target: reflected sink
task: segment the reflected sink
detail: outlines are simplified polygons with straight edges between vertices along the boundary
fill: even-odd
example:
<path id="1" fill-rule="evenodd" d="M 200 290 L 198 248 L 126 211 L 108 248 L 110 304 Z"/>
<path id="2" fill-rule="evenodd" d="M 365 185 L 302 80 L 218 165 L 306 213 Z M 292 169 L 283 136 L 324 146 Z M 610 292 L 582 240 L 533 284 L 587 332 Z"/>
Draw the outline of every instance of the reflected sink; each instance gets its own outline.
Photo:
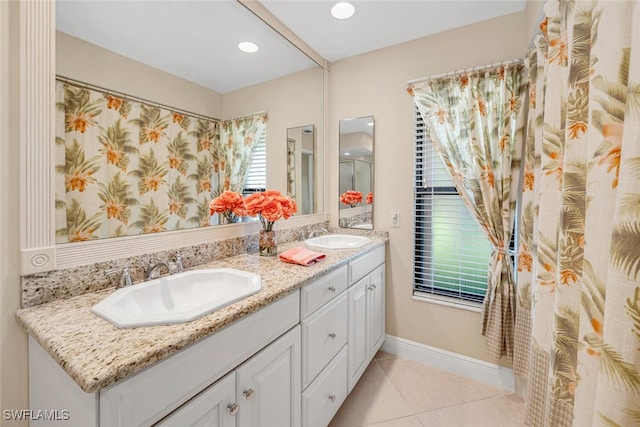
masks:
<path id="1" fill-rule="evenodd" d="M 119 327 L 123 328 L 180 323 L 194 320 L 258 292 L 262 289 L 261 279 L 259 275 L 229 268 L 219 268 L 215 269 L 203 269 L 184 272 L 148 281 L 117 290 L 92 308 L 92 312 Z"/>
<path id="2" fill-rule="evenodd" d="M 349 249 L 358 248 L 372 241 L 371 239 L 362 236 L 339 234 L 329 234 L 320 236 L 305 240 L 306 245 L 326 249 Z"/>

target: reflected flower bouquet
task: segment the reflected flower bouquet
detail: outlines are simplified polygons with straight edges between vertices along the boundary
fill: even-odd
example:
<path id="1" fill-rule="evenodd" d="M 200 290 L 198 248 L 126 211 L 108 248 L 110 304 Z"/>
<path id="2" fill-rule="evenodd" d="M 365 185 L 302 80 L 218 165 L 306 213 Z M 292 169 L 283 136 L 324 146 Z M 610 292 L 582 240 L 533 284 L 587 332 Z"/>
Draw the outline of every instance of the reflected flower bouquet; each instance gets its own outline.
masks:
<path id="1" fill-rule="evenodd" d="M 222 214 L 229 224 L 237 222 L 240 217 L 247 215 L 247 213 L 244 200 L 241 194 L 233 191 L 225 191 L 218 196 L 212 199 L 209 205 L 209 214 L 210 216 L 216 213 Z"/>
<path id="2" fill-rule="evenodd" d="M 363 196 L 361 192 L 353 190 L 348 190 L 340 196 L 340 202 L 351 207 L 355 207 L 357 204 L 362 202 Z"/>
<path id="3" fill-rule="evenodd" d="M 372 204 L 373 202 L 373 193 L 371 192 L 369 192 L 366 197 L 366 200 L 367 204 Z"/>
<path id="4" fill-rule="evenodd" d="M 290 198 L 283 195 L 278 191 L 272 190 L 268 190 L 263 192 L 251 194 L 244 199 L 246 210 L 246 214 L 253 217 L 258 216 L 265 231 L 272 231 L 274 222 L 281 218 L 288 219 L 297 211 L 297 204 Z"/>

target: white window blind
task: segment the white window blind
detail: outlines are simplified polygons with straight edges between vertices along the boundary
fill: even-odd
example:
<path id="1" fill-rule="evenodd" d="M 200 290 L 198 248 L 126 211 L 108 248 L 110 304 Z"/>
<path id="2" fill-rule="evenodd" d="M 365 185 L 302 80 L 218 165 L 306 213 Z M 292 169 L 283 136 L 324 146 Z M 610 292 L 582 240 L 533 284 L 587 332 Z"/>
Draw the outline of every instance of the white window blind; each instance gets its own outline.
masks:
<path id="1" fill-rule="evenodd" d="M 449 298 L 470 302 L 482 302 L 486 293 L 488 264 L 491 251 L 490 243 L 477 223 L 465 207 L 454 186 L 438 153 L 434 151 L 425 125 L 416 107 L 415 170 L 415 203 L 414 294 L 418 294 Z"/>
<path id="2" fill-rule="evenodd" d="M 248 170 L 243 191 L 244 196 L 245 195 L 266 190 L 266 127 L 265 125 L 259 138 L 253 154 L 252 162 Z"/>

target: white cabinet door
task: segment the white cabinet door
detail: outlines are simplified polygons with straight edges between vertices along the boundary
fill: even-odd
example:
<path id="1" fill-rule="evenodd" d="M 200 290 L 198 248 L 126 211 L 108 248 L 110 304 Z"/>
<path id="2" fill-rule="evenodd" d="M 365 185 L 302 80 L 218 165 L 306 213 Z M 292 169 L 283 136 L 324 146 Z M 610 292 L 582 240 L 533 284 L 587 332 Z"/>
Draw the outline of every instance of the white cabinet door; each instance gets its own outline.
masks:
<path id="1" fill-rule="evenodd" d="M 157 426 L 168 427 L 234 427 L 236 424 L 236 415 L 237 407 L 235 403 L 235 373 L 232 372 L 208 388 L 158 423 Z"/>
<path id="2" fill-rule="evenodd" d="M 350 393 L 353 388 L 366 368 L 368 364 L 369 347 L 367 341 L 367 295 L 370 284 L 369 276 L 367 276 L 349 288 L 348 293 L 348 392 Z"/>
<path id="3" fill-rule="evenodd" d="M 300 361 L 300 327 L 297 326 L 247 361 L 236 370 L 236 400 L 239 406 L 237 417 L 237 426 L 252 427 L 296 427 L 300 425 L 301 409 L 300 397 L 301 393 Z"/>
<path id="4" fill-rule="evenodd" d="M 369 276 L 370 280 L 367 293 L 367 308 L 368 358 L 372 359 L 383 343 L 385 336 L 385 265 L 383 264 L 372 271 Z"/>

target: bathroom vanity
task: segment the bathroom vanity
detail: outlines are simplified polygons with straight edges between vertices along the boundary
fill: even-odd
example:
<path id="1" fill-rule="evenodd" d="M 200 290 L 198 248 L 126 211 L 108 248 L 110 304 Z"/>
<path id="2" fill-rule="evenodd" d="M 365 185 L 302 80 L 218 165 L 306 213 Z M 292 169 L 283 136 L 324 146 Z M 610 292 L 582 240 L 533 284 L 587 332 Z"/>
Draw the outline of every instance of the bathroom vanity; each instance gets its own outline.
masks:
<path id="1" fill-rule="evenodd" d="M 328 258 L 310 268 L 287 264 L 274 259 L 245 254 L 200 267 L 232 267 L 260 274 L 263 279 L 263 291 L 190 323 L 121 330 L 91 313 L 91 306 L 109 294 L 105 290 L 18 311 L 18 319 L 29 333 L 30 373 L 30 405 L 32 409 L 69 410 L 69 425 L 98 426 L 125 426 L 156 425 L 177 426 L 200 425 L 238 426 L 327 426 L 382 344 L 384 336 L 385 239 L 375 237 L 371 243 L 357 249 L 326 251 Z"/>

